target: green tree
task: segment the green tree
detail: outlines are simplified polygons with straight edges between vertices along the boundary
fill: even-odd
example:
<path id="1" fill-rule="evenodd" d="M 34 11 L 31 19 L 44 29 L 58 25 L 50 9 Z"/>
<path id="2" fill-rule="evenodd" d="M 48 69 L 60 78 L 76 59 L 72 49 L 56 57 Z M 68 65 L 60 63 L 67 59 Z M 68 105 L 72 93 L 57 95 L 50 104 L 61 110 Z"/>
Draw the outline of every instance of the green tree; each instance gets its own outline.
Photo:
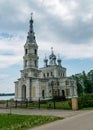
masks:
<path id="1" fill-rule="evenodd" d="M 83 94 L 84 91 L 82 85 L 78 82 L 77 83 L 77 90 L 78 96 L 84 95 Z"/>
<path id="2" fill-rule="evenodd" d="M 84 90 L 83 87 L 80 82 L 81 80 L 81 78 L 76 75 L 71 76 L 76 80 L 77 86 L 77 90 L 78 96 L 84 95 L 83 94 Z"/>
<path id="3" fill-rule="evenodd" d="M 85 93 L 92 93 L 93 92 L 93 88 L 91 80 L 89 80 L 88 75 L 84 72 L 86 71 L 83 71 L 82 76 L 84 85 L 84 89 Z"/>

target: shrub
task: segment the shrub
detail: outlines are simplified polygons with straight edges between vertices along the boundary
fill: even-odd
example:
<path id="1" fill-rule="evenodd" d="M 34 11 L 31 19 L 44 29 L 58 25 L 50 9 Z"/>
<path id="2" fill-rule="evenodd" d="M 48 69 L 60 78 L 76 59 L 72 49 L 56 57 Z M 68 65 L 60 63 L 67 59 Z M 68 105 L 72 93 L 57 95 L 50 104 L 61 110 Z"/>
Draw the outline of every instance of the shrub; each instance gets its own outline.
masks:
<path id="1" fill-rule="evenodd" d="M 78 104 L 79 108 L 89 107 L 93 107 L 93 94 L 86 94 L 78 98 Z"/>

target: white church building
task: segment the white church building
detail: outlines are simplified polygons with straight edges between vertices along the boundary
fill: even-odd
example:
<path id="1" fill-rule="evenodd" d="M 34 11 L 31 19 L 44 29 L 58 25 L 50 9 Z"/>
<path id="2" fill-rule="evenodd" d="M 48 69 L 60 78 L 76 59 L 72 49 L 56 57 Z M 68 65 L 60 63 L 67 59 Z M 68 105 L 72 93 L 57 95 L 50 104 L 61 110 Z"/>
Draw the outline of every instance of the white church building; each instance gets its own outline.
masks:
<path id="1" fill-rule="evenodd" d="M 38 68 L 39 57 L 38 54 L 38 44 L 37 44 L 33 28 L 33 19 L 31 15 L 29 31 L 28 33 L 27 40 L 24 46 L 24 51 L 23 62 L 24 66 L 23 70 L 19 71 L 21 72 L 21 74 L 20 78 L 16 81 L 15 82 L 15 100 L 22 101 L 28 100 L 29 101 L 37 101 L 38 99 L 43 100 L 54 99 L 52 98 L 63 97 L 70 98 L 73 96 L 77 96 L 77 90 L 76 81 L 71 77 L 67 77 L 66 74 L 66 68 L 65 68 L 62 66 L 60 56 L 57 60 L 55 53 L 54 55 L 53 47 L 51 50 L 51 53 L 48 59 L 45 56 L 44 63 L 44 67 L 40 68 Z"/>

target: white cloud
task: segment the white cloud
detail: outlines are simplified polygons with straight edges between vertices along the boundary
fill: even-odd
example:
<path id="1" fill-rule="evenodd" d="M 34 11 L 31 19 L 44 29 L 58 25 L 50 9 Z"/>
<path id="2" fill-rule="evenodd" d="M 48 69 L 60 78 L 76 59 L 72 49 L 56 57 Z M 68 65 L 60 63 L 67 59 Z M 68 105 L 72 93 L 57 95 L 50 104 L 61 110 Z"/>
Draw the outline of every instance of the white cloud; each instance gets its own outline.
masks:
<path id="1" fill-rule="evenodd" d="M 6 74 L 5 74 L 0 74 L 0 80 L 4 78 L 6 78 L 10 76 Z"/>
<path id="2" fill-rule="evenodd" d="M 40 45 L 39 49 L 40 47 L 40 52 L 44 53 L 43 54 L 39 53 L 43 56 L 42 59 L 43 57 L 44 59 L 44 54 L 48 55 L 47 54 L 49 55 L 49 51 L 51 54 L 51 47 L 55 48 L 54 49 L 55 54 L 58 54 L 56 55 L 61 54 L 59 55 L 66 58 L 64 59 L 82 59 L 93 58 L 93 42 L 92 44 L 93 39 L 89 44 L 83 44 L 85 43 L 81 44 L 77 44 L 65 43 L 64 42 L 59 44 L 50 42 L 48 43 L 44 41 L 40 41 Z M 45 47 L 46 44 L 48 44 L 50 45 Z"/>
<path id="3" fill-rule="evenodd" d="M 23 40 L 18 37 L 14 37 L 9 39 L 6 38 L 0 39 L 0 68 L 7 68 L 12 65 L 17 64 L 21 62 L 22 62 L 23 50 L 24 40 Z"/>
<path id="4" fill-rule="evenodd" d="M 62 21 L 68 21 L 69 19 L 69 23 L 71 19 L 71 21 L 74 20 L 75 17 L 74 10 L 76 10 L 78 6 L 78 3 L 77 2 L 73 0 L 68 1 L 62 0 L 64 1 L 56 0 L 52 0 L 54 1 L 46 0 L 48 1 L 44 0 L 39 0 L 47 9 L 48 12 L 59 17 L 59 19 L 60 17 Z"/>
<path id="5" fill-rule="evenodd" d="M 15 88 L 14 87 L 14 82 L 12 82 L 16 79 L 15 78 L 7 76 L 4 76 L 3 74 L 2 79 L 0 79 L 0 93 L 6 93 L 10 92 L 8 93 L 14 92 Z"/>
<path id="6" fill-rule="evenodd" d="M 60 19 L 63 21 L 65 21 L 63 25 L 61 24 L 59 24 L 61 26 L 57 26 L 56 27 L 57 23 L 54 22 L 55 25 L 52 25 L 53 23 L 52 21 L 49 26 L 46 24 L 48 21 L 43 22 L 43 21 L 40 23 L 40 25 L 35 25 L 40 27 L 39 29 L 41 28 L 41 24 L 42 24 L 43 28 L 43 31 L 39 32 L 37 34 L 39 38 L 40 34 L 43 38 L 44 39 L 39 39 L 39 41 L 37 41 L 39 44 L 39 49 L 42 53 L 46 52 L 45 53 L 49 52 L 50 48 L 53 46 L 56 53 L 60 53 L 62 55 L 66 58 L 74 59 L 84 58 L 89 58 L 93 57 L 92 50 L 91 51 L 92 45 L 90 41 L 87 45 L 86 43 L 86 45 L 82 43 L 78 44 L 75 43 L 75 37 L 77 38 L 76 41 L 78 41 L 81 37 L 77 35 L 81 35 L 83 38 L 82 34 L 84 35 L 86 31 L 87 30 L 80 30 L 80 27 L 78 30 L 78 27 L 75 28 L 72 26 L 73 27 L 71 31 L 70 30 L 72 28 L 68 28 L 68 25 L 71 25 L 71 22 L 72 20 L 77 19 L 78 22 L 78 17 L 76 16 L 81 16 L 83 20 L 87 21 L 91 20 L 93 16 L 91 7 L 90 6 L 91 1 L 89 1 L 88 6 L 87 8 L 86 8 L 84 8 L 85 12 L 80 9 L 81 6 L 82 8 L 83 3 L 80 4 L 80 1 L 74 0 L 66 0 L 68 1 L 62 0 L 64 1 L 58 0 L 52 0 L 54 1 L 46 0 L 38 0 L 38 7 L 37 5 L 35 6 L 36 3 L 34 2 L 31 3 L 36 7 L 34 10 L 36 15 L 37 7 L 39 10 L 41 6 L 43 6 L 41 9 L 42 14 L 40 14 L 43 18 L 43 10 L 45 9 L 47 16 L 47 18 L 49 14 L 54 18 L 56 19 L 55 15 L 58 17 L 59 21 L 60 22 L 61 22 Z M 21 31 L 17 28 L 18 34 L 13 36 L 12 38 L 4 38 L 6 37 L 0 38 L 0 68 L 5 68 L 15 64 L 21 63 L 24 52 L 24 50 L 23 46 L 25 43 L 26 35 L 23 35 L 27 33 L 21 29 Z M 12 7 L 8 9 L 10 14 L 13 10 L 14 14 L 12 18 L 11 16 L 13 15 L 6 16 L 9 17 L 11 19 L 11 23 L 17 22 L 18 20 L 17 26 L 18 24 L 20 25 L 24 22 L 25 24 L 25 21 L 28 16 L 27 14 L 30 14 L 30 10 L 31 10 L 30 6 L 31 2 L 29 0 L 28 2 L 24 0 L 22 1 L 15 1 L 7 0 L 9 1 L 9 5 L 4 6 L 5 1 L 1 2 L 0 3 L 4 8 L 6 7 L 5 13 L 7 13 L 6 11 L 8 7 Z M 48 27 L 51 26 L 51 25 L 55 27 L 55 29 L 53 28 L 55 30 L 51 30 L 52 28 L 49 29 Z M 91 8 L 90 12 L 86 12 L 87 9 L 88 8 Z M 61 39 L 65 37 L 68 39 L 68 41 Z M 56 40 L 60 37 L 60 41 Z M 73 44 L 70 42 L 74 40 L 74 41 Z M 3 8 L 1 8 L 2 13 L 3 12 Z M 42 17 L 40 20 L 44 20 Z M 89 51 L 91 53 L 85 53 Z M 12 33 L 13 33 L 16 31 L 14 30 Z M 32 9 L 33 11 L 33 8 L 31 4 Z M 14 6 L 15 4 L 15 8 L 13 8 Z M 52 20 L 51 18 L 49 22 Z M 74 21 L 72 23 L 75 24 Z M 68 31 L 67 28 L 69 29 L 69 32 Z M 40 56 L 42 55 L 40 52 Z M 37 18 L 37 23 L 38 21 L 38 19 Z M 63 33 L 62 31 L 59 30 L 63 30 Z M 36 17 L 38 17 L 37 14 Z M 14 18 L 15 16 L 15 20 Z M 51 42 L 50 40 L 51 38 Z"/>

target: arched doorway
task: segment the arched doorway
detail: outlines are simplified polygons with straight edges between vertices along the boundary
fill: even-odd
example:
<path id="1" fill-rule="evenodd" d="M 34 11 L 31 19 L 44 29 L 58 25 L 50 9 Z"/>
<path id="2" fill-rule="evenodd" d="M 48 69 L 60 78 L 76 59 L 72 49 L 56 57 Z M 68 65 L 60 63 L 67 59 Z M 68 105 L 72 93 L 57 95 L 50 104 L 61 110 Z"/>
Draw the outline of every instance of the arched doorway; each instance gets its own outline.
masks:
<path id="1" fill-rule="evenodd" d="M 63 89 L 62 91 L 62 95 L 64 98 L 65 94 L 65 91 Z"/>
<path id="2" fill-rule="evenodd" d="M 42 90 L 42 97 L 45 98 L 45 92 L 46 91 Z"/>
<path id="3" fill-rule="evenodd" d="M 26 99 L 26 86 L 24 84 L 22 87 L 22 100 L 25 101 Z"/>

